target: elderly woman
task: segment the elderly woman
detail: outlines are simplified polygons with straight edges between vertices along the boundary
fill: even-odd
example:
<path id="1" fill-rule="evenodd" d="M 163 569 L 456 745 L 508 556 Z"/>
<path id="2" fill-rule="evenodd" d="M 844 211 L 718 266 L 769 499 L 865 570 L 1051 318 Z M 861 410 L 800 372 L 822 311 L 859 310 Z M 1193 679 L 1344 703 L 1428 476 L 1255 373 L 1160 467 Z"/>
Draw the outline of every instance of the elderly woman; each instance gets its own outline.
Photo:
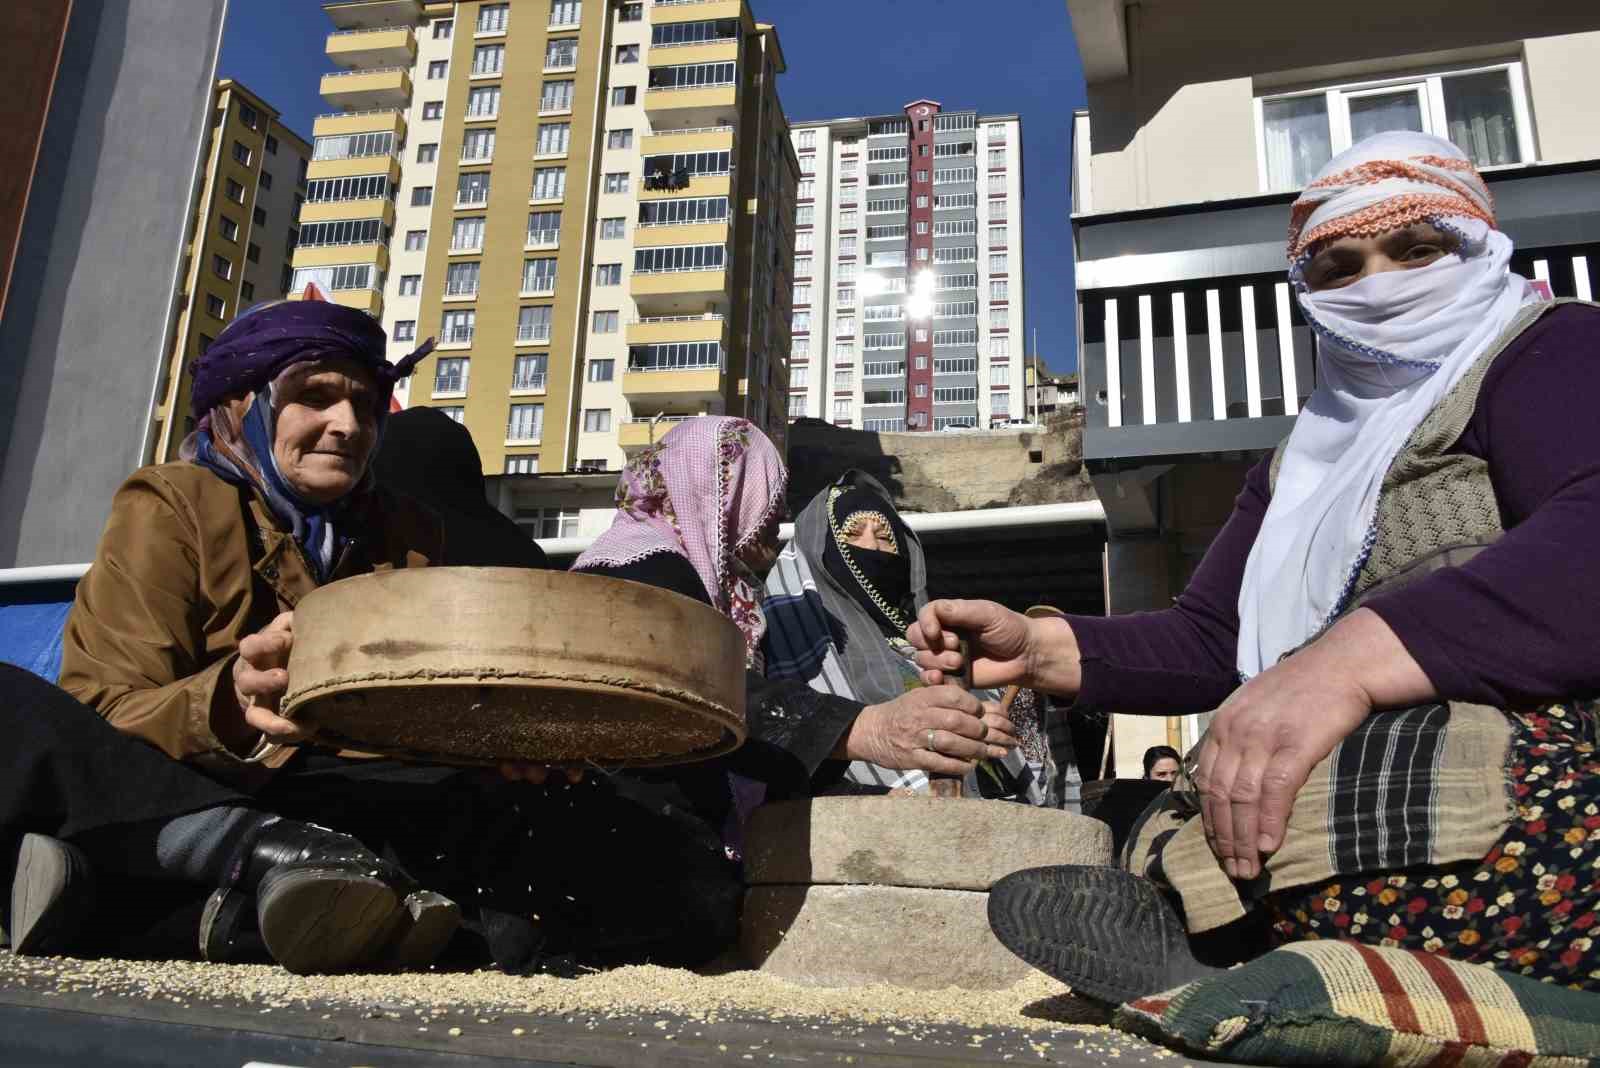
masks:
<path id="1" fill-rule="evenodd" d="M 308 301 L 264 306 L 230 323 L 195 365 L 192 410 L 198 427 L 183 444 L 183 461 L 141 469 L 118 490 L 92 567 L 79 585 L 64 637 L 60 686 L 121 730 L 245 793 L 262 808 L 370 833 L 372 825 L 329 803 L 314 779 L 338 766 L 340 758 L 301 750 L 302 732 L 277 712 L 285 689 L 295 601 L 326 581 L 379 568 L 423 565 L 440 559 L 439 525 L 430 514 L 374 486 L 368 470 L 396 380 L 408 373 L 427 348 L 392 366 L 385 358 L 385 335 L 368 315 L 333 304 Z M 367 932 L 365 940 L 341 936 L 342 954 L 330 967 L 366 966 L 383 960 L 384 942 L 376 933 L 397 923 L 398 902 L 373 907 L 387 889 L 372 887 L 362 894 L 350 883 L 323 925 L 295 932 L 308 945 L 330 939 L 336 926 Z M 371 870 L 395 871 L 351 839 L 286 822 L 285 831 L 262 836 L 254 849 L 262 860 L 294 850 L 332 858 L 339 849 Z M 455 931 L 457 908 L 445 898 L 409 896 L 413 925 L 425 928 L 410 963 L 429 963 Z M 205 916 L 206 925 L 243 911 L 219 901 Z"/>
<path id="2" fill-rule="evenodd" d="M 1067 775 L 1072 771 L 1070 734 L 1061 729 L 1047 735 L 1043 701 L 1031 690 L 1016 692 L 1008 703 L 997 690 L 976 695 L 1005 707 L 1015 733 L 976 740 L 1012 744 L 1003 757 L 973 763 L 954 747 L 973 740 L 958 732 L 964 724 L 935 707 L 901 708 L 894 702 L 921 684 L 904 630 L 927 599 L 927 568 L 920 539 L 902 520 L 881 484 L 863 472 L 851 470 L 817 495 L 798 517 L 793 538 L 767 579 L 765 661 L 767 678 L 798 679 L 819 692 L 868 703 L 835 747 L 834 757 L 850 760 L 843 779 L 862 788 L 928 792 L 930 775 L 965 778 L 965 796 L 1001 798 L 1061 808 L 1066 802 Z"/>
<path id="3" fill-rule="evenodd" d="M 745 637 L 748 667 L 747 710 L 750 741 L 726 762 L 740 791 L 738 810 L 744 812 L 768 791 L 775 796 L 807 795 L 837 784 L 850 760 L 908 769 L 922 766 L 957 777 L 970 772 L 977 761 L 1003 758 L 1015 743 L 1012 725 L 996 706 L 949 684 L 919 688 L 868 706 L 855 698 L 817 691 L 793 677 L 769 677 L 764 671 L 763 639 L 770 625 L 762 607 L 762 580 L 779 555 L 778 531 L 788 476 L 775 446 L 748 421 L 732 417 L 702 417 L 683 422 L 629 463 L 618 487 L 619 516 L 574 565 L 574 569 L 661 586 L 712 605 L 733 621 Z M 932 730 L 940 754 L 921 750 Z M 728 837 L 737 841 L 736 824 Z"/>
<path id="4" fill-rule="evenodd" d="M 1054 868 L 1023 874 L 997 891 L 991 916 L 1006 943 L 1079 989 L 1115 1001 L 1171 987 L 1203 970 L 1182 934 L 1223 930 L 1250 911 L 1280 940 L 1335 937 L 1421 949 L 1591 990 L 1600 988 L 1588 930 L 1600 915 L 1600 763 L 1595 754 L 1600 667 L 1600 570 L 1591 547 L 1600 512 L 1600 438 L 1583 432 L 1600 402 L 1600 316 L 1592 304 L 1541 301 L 1509 267 L 1512 244 L 1497 228 L 1487 186 L 1458 148 L 1441 139 L 1411 133 L 1377 135 L 1331 161 L 1292 206 L 1288 262 L 1300 305 L 1319 340 L 1319 384 L 1284 445 L 1250 473 L 1233 515 L 1173 609 L 1138 616 L 1029 621 L 982 601 L 931 604 L 910 633 L 932 678 L 958 665 L 952 628 L 978 634 L 974 672 L 980 684 L 1026 681 L 1077 699 L 1077 707 L 1216 715 L 1165 806 L 1147 815 L 1123 860 L 1176 892 L 1182 923 L 1153 881 L 1120 871 Z"/>

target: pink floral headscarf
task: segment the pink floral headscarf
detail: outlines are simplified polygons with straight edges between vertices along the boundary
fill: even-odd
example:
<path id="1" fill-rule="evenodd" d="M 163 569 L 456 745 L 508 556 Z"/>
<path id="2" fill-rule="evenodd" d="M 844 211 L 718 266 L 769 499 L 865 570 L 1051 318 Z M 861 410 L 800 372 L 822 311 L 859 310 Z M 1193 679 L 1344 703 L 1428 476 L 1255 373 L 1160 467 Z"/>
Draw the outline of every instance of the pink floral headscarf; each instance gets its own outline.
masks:
<path id="1" fill-rule="evenodd" d="M 760 605 L 760 584 L 738 560 L 738 555 L 782 510 L 788 474 L 776 446 L 751 423 L 741 418 L 707 416 L 685 420 L 666 433 L 658 443 L 638 453 L 622 471 L 615 497 L 619 511 L 613 523 L 573 565 L 575 572 L 603 565 L 623 566 L 655 553 L 670 552 L 685 557 L 701 578 L 711 603 L 734 623 L 744 635 L 748 657 L 755 657 L 766 628 Z"/>

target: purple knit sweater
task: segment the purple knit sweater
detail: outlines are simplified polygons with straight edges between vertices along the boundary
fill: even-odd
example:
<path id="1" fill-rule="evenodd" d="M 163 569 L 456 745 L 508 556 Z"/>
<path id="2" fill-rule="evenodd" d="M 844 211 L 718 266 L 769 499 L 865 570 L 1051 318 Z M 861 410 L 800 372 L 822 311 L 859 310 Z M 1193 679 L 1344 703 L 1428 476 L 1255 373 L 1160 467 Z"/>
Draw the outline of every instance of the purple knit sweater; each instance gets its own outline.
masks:
<path id="1" fill-rule="evenodd" d="M 1443 569 L 1367 604 L 1385 620 L 1444 698 L 1500 706 L 1518 706 L 1600 691 L 1600 310 L 1569 304 L 1544 315 L 1497 359 L 1486 377 L 1476 411 L 1454 450 L 1486 459 L 1507 534 L 1462 567 Z M 1183 714 L 1213 710 L 1236 687 L 1237 605 L 1245 564 L 1270 499 L 1267 459 L 1250 471 L 1234 509 L 1187 587 L 1171 609 L 1113 617 L 1070 617 L 1082 657 L 1082 683 L 1075 707 L 1138 714 Z"/>

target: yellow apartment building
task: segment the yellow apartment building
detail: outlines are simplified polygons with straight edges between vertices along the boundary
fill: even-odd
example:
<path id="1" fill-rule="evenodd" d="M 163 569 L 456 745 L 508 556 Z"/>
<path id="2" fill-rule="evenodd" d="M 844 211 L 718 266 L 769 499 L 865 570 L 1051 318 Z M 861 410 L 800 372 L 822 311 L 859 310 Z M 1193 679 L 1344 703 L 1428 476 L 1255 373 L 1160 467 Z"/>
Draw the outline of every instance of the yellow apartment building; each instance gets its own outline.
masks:
<path id="1" fill-rule="evenodd" d="M 188 411 L 190 379 L 187 366 L 240 311 L 262 301 L 280 299 L 288 293 L 293 276 L 290 265 L 312 146 L 280 122 L 278 110 L 232 79 L 220 79 L 214 88 L 212 130 L 205 157 L 204 171 L 186 251 L 175 340 L 160 392 L 153 456 L 156 462 L 175 459 L 183 438 L 192 427 Z"/>
<path id="2" fill-rule="evenodd" d="M 291 289 L 316 281 L 332 298 L 381 318 L 395 359 L 431 335 L 438 345 L 409 384 L 404 403 L 440 407 L 471 430 L 501 507 L 537 536 L 592 534 L 609 523 L 615 470 L 678 419 L 699 414 L 745 415 L 783 446 L 792 288 L 794 198 L 799 172 L 775 82 L 786 66 L 774 27 L 755 21 L 745 0 L 510 0 L 327 0 L 327 55 L 336 69 L 322 78 L 322 95 L 338 111 L 318 117 Z"/>

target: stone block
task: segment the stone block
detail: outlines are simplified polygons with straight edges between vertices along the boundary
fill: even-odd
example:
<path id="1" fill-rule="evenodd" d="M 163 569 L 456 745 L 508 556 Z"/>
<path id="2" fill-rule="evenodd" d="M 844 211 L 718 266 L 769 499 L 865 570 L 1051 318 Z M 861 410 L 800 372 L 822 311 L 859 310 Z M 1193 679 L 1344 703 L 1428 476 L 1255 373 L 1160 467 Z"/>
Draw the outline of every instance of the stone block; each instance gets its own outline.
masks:
<path id="1" fill-rule="evenodd" d="M 1026 868 L 1060 864 L 1102 865 L 1112 863 L 1112 837 L 1109 826 L 1099 820 L 1063 811 L 992 801 L 922 797 L 824 797 L 762 806 L 753 813 L 746 832 L 745 875 L 750 885 L 871 885 L 953 890 L 986 891 L 1001 877 Z"/>
<path id="2" fill-rule="evenodd" d="M 796 983 L 844 988 L 881 982 L 914 989 L 1006 989 L 1029 973 L 1031 967 L 1002 946 L 989 929 L 986 892 L 874 886 L 756 886 L 747 892 L 740 937 L 740 949 L 750 965 Z"/>

